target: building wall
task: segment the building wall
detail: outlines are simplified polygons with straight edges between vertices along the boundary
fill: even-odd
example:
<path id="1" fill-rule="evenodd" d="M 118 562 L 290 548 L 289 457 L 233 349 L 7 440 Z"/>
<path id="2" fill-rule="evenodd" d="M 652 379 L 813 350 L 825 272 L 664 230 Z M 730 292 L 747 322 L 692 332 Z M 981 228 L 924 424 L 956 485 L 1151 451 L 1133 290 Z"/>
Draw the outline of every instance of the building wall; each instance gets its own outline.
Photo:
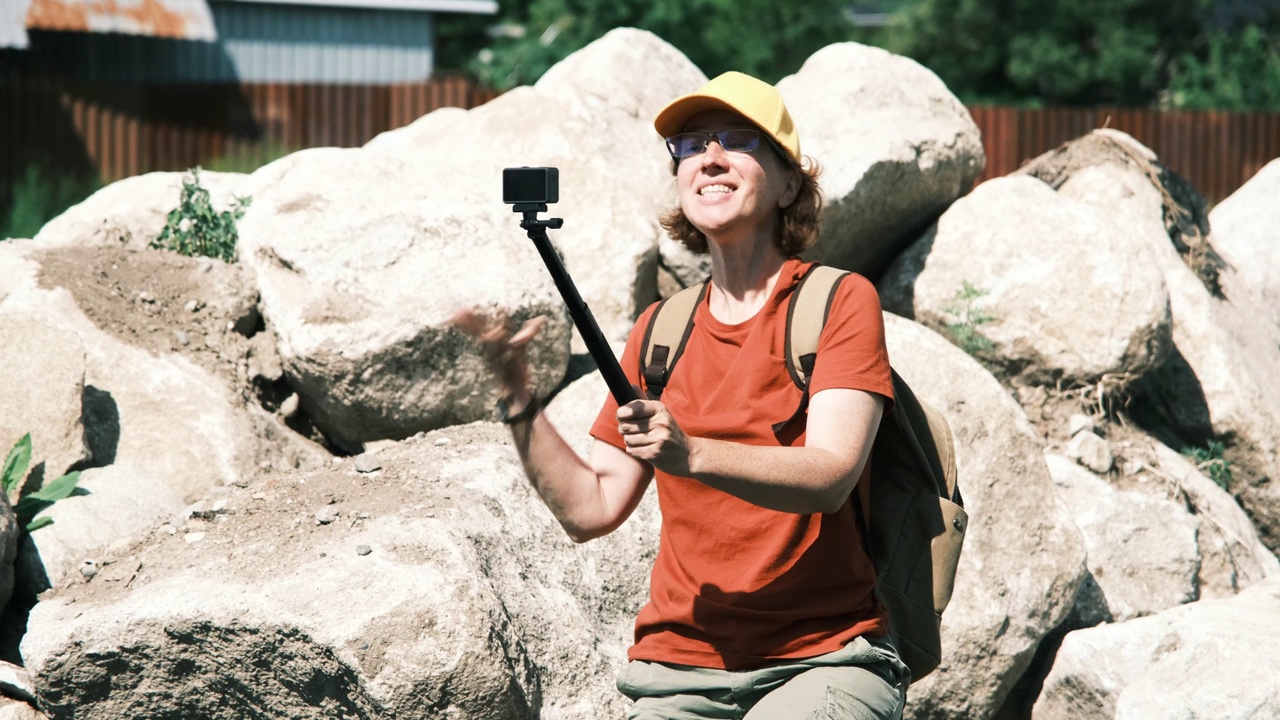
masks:
<path id="1" fill-rule="evenodd" d="M 210 1 L 219 41 L 207 42 L 95 33 L 31 32 L 31 52 L 60 67 L 68 78 L 87 82 L 388 84 L 425 81 L 433 74 L 434 14 L 423 11 Z"/>

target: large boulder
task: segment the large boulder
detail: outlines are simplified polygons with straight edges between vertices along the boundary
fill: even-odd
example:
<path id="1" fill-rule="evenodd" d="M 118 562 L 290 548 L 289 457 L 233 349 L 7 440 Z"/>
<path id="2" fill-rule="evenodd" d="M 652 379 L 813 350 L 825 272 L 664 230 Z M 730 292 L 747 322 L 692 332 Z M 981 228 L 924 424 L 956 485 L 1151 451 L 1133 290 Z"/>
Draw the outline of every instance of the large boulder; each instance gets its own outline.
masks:
<path id="1" fill-rule="evenodd" d="M 564 306 L 529 242 L 520 240 L 514 220 L 491 211 L 500 208 L 500 167 L 492 167 L 492 195 L 482 200 L 453 174 L 432 174 L 397 157 L 359 150 L 319 149 L 296 153 L 260 169 L 250 179 L 255 202 L 240 224 L 240 260 L 254 271 L 261 294 L 261 310 L 276 340 L 287 378 L 300 397 L 302 409 L 335 445 L 355 450 L 365 441 L 405 437 L 420 431 L 488 417 L 492 411 L 489 376 L 477 347 L 451 325 L 455 313 L 466 307 L 507 314 L 516 322 L 541 314 L 551 319 L 530 356 L 536 386 L 549 389 L 563 377 L 569 350 L 569 325 Z"/>
<path id="2" fill-rule="evenodd" d="M 69 578 L 92 548 L 118 541 L 202 497 L 211 488 L 247 479 L 262 457 L 255 425 L 225 384 L 178 355 L 155 354 L 116 338 L 93 324 L 66 288 L 40 286 L 40 255 L 45 251 L 38 242 L 12 241 L 0 244 L 0 265 L 7 269 L 0 279 L 0 328 L 27 326 L 35 319 L 50 329 L 50 336 L 70 343 L 38 349 L 53 368 L 69 354 L 80 353 L 83 358 L 83 394 L 75 398 L 83 404 L 84 439 L 92 457 L 79 480 L 80 493 L 60 501 L 43 512 L 55 522 L 31 535 L 20 564 L 28 590 L 36 591 Z M 47 413 L 39 402 L 18 409 L 7 421 L 24 427 Z M 29 377 L 10 375 L 11 367 L 0 367 L 6 385 L 31 381 Z"/>
<path id="3" fill-rule="evenodd" d="M 952 600 L 943 621 L 943 666 L 913 685 L 907 711 L 912 718 L 990 717 L 999 708 L 1015 683 L 1030 664 L 1041 641 L 1065 619 L 1086 573 L 1084 544 L 1064 505 L 1057 499 L 1043 456 L 1043 446 L 1020 407 L 983 367 L 935 333 L 922 326 L 886 313 L 886 332 L 891 362 L 917 395 L 944 413 L 954 431 L 960 487 L 970 519 Z"/>
<path id="4" fill-rule="evenodd" d="M 1098 588 L 1076 610 L 1085 623 L 1119 622 L 1160 611 L 1198 599 L 1197 577 L 1201 558 L 1197 542 L 1198 521 L 1180 504 L 1166 497 L 1155 497 L 1142 492 L 1119 490 L 1066 457 L 1048 453 L 1046 460 L 1059 496 L 1064 500 L 1083 536 L 1091 579 L 1090 588 Z"/>
<path id="5" fill-rule="evenodd" d="M 1146 243 L 1135 238 L 1135 229 L 1110 213 L 1058 193 L 1038 179 L 1011 176 L 986 182 L 948 209 L 936 226 L 890 268 L 880 285 L 885 308 L 950 334 L 989 362 L 1001 366 L 1003 374 L 1036 384 L 1094 384 L 1104 376 L 1139 377 L 1162 362 L 1170 349 L 1170 319 L 1167 290 Z"/>
<path id="6" fill-rule="evenodd" d="M 1273 324 L 1280 325 L 1280 242 L 1276 242 L 1276 229 L 1280 227 L 1280 204 L 1275 201 L 1280 195 L 1280 159 L 1272 161 L 1234 193 L 1213 208 L 1209 216 L 1212 242 L 1227 264 L 1236 272 L 1241 286 L 1251 294 L 1261 307 L 1269 312 L 1268 317 Z"/>
<path id="7" fill-rule="evenodd" d="M 654 209 L 671 188 L 668 159 L 649 122 L 665 100 L 695 88 L 706 79 L 686 58 L 648 32 L 618 29 L 558 64 L 533 88 L 519 88 L 459 117 L 455 112 L 431 121 L 434 139 L 417 127 L 382 136 L 366 150 L 314 150 L 297 153 L 255 172 L 245 188 L 255 201 L 241 224 L 242 260 L 254 269 L 262 291 L 262 310 L 276 336 L 289 381 L 298 390 L 303 409 L 337 446 L 355 449 L 361 443 L 491 417 L 488 374 L 477 350 L 449 324 L 458 309 L 470 306 L 505 312 L 518 320 L 538 314 L 552 318 L 530 357 L 536 386 L 546 391 L 565 375 L 571 332 L 563 302 L 537 252 L 502 199 L 502 169 L 519 166 L 560 167 L 559 202 L 549 212 L 566 220 L 550 237 L 606 338 L 623 339 L 640 310 L 657 298 L 657 243 L 660 232 Z M 628 71 L 640 62 L 661 69 L 637 80 Z M 615 78 L 632 77 L 621 91 Z"/>
<path id="8" fill-rule="evenodd" d="M 1233 598 L 1201 601 L 1135 620 L 1072 632 L 1066 636 L 1031 716 L 1037 720 L 1065 720 L 1069 718 L 1147 718 L 1170 717 L 1228 720 L 1274 716 L 1280 704 L 1280 676 L 1268 670 L 1280 666 L 1280 577 L 1257 584 Z"/>
<path id="9" fill-rule="evenodd" d="M 827 200 L 820 241 L 805 257 L 875 277 L 952 202 L 967 192 L 986 164 L 979 131 L 968 111 L 934 73 L 910 59 L 856 43 L 838 43 L 815 52 L 796 73 L 777 83 L 800 132 L 803 153 L 816 159 L 823 169 L 821 183 Z"/>
<path id="10" fill-rule="evenodd" d="M 620 717 L 627 702 L 613 687 L 613 677 L 624 662 L 635 615 L 647 595 L 647 576 L 657 545 L 658 515 L 653 492 L 618 532 L 587 545 L 573 545 L 528 485 L 505 427 L 479 422 L 378 445 L 372 458 L 350 460 L 323 471 L 276 473 L 247 488 L 233 488 L 182 521 L 155 528 L 137 543 L 100 558 L 101 571 L 89 582 L 52 593 L 34 607 L 22 648 L 42 709 L 55 719 L 87 715 L 104 720 L 175 715 L 222 720 L 257 714 L 273 717 L 456 718 L 477 720 Z M 556 412 L 570 436 L 582 437 L 595 413 Z M 605 388 L 598 376 L 578 382 L 554 406 L 577 394 L 599 400 Z"/>
<path id="11" fill-rule="evenodd" d="M 1132 150 L 1119 159 L 1101 159 L 1095 164 L 1076 167 L 1060 181 L 1059 194 L 1096 207 L 1130 228 L 1131 237 L 1147 243 L 1153 270 L 1162 274 L 1169 294 L 1173 348 L 1160 367 L 1132 385 L 1130 413 L 1168 445 L 1205 448 L 1210 440 L 1222 441 L 1233 478 L 1230 488 L 1257 525 L 1262 539 L 1273 551 L 1280 548 L 1280 422 L 1280 388 L 1273 380 L 1280 376 L 1280 329 L 1269 320 L 1269 312 L 1241 287 L 1238 272 L 1215 261 L 1217 254 L 1208 238 L 1202 237 L 1198 222 L 1177 223 L 1169 218 L 1195 216 L 1196 198 L 1178 200 L 1176 181 L 1169 188 L 1152 180 L 1168 176 L 1155 170 L 1155 159 L 1137 166 L 1131 158 L 1146 156 Z M 1136 144 L 1128 137 L 1125 147 Z"/>
<path id="12" fill-rule="evenodd" d="M 0 315 L 0 375 L 5 378 L 6 390 L 0 396 L 0 455 L 6 454 L 23 435 L 31 433 L 32 454 L 27 473 L 36 475 L 31 489 L 56 478 L 90 457 L 82 417 L 85 370 L 85 350 L 78 336 L 66 330 L 50 327 L 35 315 Z"/>

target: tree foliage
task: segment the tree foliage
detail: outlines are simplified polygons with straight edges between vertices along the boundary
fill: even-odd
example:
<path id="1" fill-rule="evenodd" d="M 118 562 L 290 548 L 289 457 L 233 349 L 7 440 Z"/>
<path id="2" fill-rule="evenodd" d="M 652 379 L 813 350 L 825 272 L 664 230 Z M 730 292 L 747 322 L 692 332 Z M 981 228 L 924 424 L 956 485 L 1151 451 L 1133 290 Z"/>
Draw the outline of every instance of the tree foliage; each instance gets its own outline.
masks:
<path id="1" fill-rule="evenodd" d="M 773 81 L 797 70 L 808 56 L 827 44 L 851 39 L 879 45 L 929 66 L 964 101 L 1048 105 L 1090 105 L 1255 110 L 1280 110 L 1280 0 L 807 0 L 502 0 L 499 18 L 464 16 L 441 27 L 440 51 L 446 67 L 465 66 L 483 82 L 503 89 L 534 82 L 552 65 L 615 27 L 630 26 L 650 30 L 683 52 L 710 77 L 733 68 Z M 891 14 L 889 27 L 874 30 L 852 26 L 851 10 Z"/>
<path id="2" fill-rule="evenodd" d="M 649 30 L 682 51 L 710 77 L 734 68 L 773 82 L 794 71 L 809 55 L 828 44 L 848 39 L 851 26 L 844 0 L 810 0 L 804 3 L 757 0 L 515 0 L 504 5 L 499 26 L 516 30 L 517 37 L 497 37 L 481 51 L 470 67 L 483 81 L 503 89 L 533 82 L 552 65 L 616 27 L 632 27 Z"/>
<path id="3" fill-rule="evenodd" d="M 1013 101 L 1033 98 L 1045 104 L 1095 104 L 1148 105 L 1155 102 L 1168 81 L 1174 61 L 1199 33 L 1209 0 L 921 0 L 900 14 L 883 38 L 887 49 L 912 57 L 933 70 L 965 101 Z"/>
<path id="4" fill-rule="evenodd" d="M 1261 110 L 1280 112 L 1280 22 L 1273 22 L 1270 30 L 1252 23 L 1237 30 L 1216 29 L 1208 33 L 1200 44 L 1180 57 L 1164 97 L 1164 105 L 1175 108 L 1237 110 Z"/>

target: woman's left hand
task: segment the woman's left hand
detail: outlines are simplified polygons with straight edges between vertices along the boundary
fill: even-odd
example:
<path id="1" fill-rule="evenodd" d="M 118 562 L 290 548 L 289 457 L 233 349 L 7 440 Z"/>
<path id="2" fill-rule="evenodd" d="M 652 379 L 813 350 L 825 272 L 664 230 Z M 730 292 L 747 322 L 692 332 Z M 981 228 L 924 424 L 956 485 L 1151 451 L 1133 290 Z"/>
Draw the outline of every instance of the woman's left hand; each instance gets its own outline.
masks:
<path id="1" fill-rule="evenodd" d="M 620 407 L 617 413 L 619 428 L 628 454 L 672 475 L 687 477 L 691 475 L 690 462 L 692 451 L 691 443 L 662 402 L 646 400 L 636 400 Z"/>

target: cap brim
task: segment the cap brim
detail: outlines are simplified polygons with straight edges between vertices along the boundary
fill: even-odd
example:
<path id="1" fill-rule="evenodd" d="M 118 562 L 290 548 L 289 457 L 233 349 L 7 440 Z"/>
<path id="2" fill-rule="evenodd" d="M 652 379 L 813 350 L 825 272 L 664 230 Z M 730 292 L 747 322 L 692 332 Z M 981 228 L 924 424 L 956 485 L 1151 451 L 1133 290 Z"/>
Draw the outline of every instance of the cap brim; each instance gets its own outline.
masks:
<path id="1" fill-rule="evenodd" d="M 742 114 L 739 109 L 719 98 L 705 95 L 692 94 L 678 98 L 670 103 L 659 112 L 654 121 L 654 127 L 663 138 L 668 137 L 682 131 L 689 118 L 698 113 L 710 110 L 720 109 Z"/>

